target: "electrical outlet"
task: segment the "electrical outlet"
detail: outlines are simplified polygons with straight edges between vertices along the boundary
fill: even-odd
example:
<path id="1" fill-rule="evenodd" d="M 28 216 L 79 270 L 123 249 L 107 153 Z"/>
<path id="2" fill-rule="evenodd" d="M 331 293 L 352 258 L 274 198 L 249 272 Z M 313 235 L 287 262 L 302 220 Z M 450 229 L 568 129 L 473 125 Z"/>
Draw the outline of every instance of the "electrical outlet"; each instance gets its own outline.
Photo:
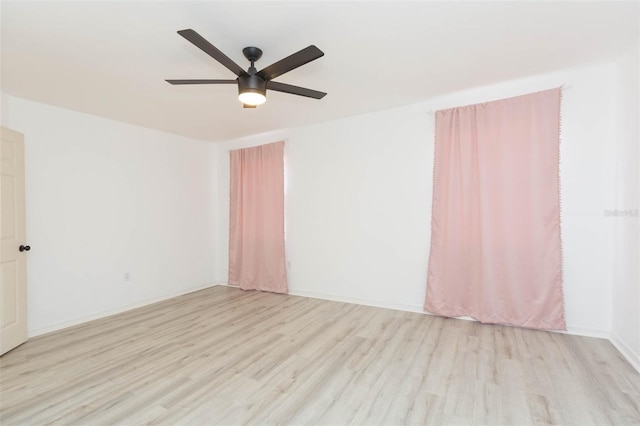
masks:
<path id="1" fill-rule="evenodd" d="M 128 273 L 127 271 L 124 275 L 124 279 L 125 281 L 129 281 L 130 277 L 129 271 Z"/>

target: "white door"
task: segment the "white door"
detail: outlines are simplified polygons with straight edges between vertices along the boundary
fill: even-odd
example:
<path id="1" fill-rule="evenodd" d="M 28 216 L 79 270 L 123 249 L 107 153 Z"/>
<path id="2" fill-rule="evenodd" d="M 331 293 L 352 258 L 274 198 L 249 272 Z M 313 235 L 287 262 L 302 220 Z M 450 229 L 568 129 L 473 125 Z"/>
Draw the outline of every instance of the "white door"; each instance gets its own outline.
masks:
<path id="1" fill-rule="evenodd" d="M 0 126 L 1 132 L 0 161 L 0 356 L 27 340 L 26 285 L 26 254 L 30 248 L 26 244 L 24 190 L 24 144 L 22 134 Z"/>

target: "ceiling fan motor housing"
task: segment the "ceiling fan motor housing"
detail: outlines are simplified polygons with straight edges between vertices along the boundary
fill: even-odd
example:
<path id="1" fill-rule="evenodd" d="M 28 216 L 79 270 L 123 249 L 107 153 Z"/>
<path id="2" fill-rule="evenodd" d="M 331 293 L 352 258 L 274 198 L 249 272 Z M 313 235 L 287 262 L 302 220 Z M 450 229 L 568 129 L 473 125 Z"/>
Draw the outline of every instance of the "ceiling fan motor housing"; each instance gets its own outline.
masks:
<path id="1" fill-rule="evenodd" d="M 242 75 L 237 78 L 238 84 L 239 93 L 243 93 L 250 92 L 266 95 L 266 81 L 259 76 L 254 74 L 255 75 Z"/>

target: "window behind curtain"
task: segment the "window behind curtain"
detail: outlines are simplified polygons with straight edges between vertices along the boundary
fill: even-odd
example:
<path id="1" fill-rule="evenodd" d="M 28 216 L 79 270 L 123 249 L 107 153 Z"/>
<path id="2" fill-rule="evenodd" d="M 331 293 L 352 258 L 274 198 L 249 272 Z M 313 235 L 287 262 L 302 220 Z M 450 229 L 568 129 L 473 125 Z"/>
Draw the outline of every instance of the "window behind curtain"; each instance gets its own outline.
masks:
<path id="1" fill-rule="evenodd" d="M 250 148 L 230 151 L 230 224 L 229 247 L 229 285 L 236 285 L 245 290 L 253 289 L 281 293 L 288 293 L 285 262 L 284 217 L 284 141 Z"/>
<path id="2" fill-rule="evenodd" d="M 559 164 L 560 88 L 497 101 L 436 112 L 436 126 L 432 231 L 425 310 L 448 317 L 469 316 L 482 322 L 505 324 L 544 329 L 565 329 L 560 228 Z"/>

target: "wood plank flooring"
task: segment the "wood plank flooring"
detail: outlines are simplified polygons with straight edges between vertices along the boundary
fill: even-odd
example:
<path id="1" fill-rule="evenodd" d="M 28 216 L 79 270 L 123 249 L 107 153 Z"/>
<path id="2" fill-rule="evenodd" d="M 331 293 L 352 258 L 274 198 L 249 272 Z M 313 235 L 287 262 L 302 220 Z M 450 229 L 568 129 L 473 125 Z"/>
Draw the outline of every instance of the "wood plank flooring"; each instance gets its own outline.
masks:
<path id="1" fill-rule="evenodd" d="M 124 313 L 35 338 L 0 358 L 0 424 L 72 424 L 91 425 L 114 424 L 312 424 L 335 425 L 465 424 L 510 425 L 543 424 L 607 425 L 640 424 L 640 376 L 607 340 L 522 329 L 314 299 L 241 290 L 227 287 L 214 287 Z"/>

